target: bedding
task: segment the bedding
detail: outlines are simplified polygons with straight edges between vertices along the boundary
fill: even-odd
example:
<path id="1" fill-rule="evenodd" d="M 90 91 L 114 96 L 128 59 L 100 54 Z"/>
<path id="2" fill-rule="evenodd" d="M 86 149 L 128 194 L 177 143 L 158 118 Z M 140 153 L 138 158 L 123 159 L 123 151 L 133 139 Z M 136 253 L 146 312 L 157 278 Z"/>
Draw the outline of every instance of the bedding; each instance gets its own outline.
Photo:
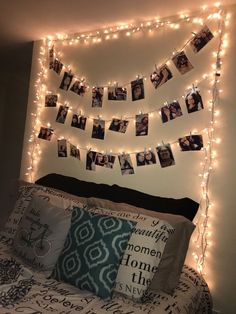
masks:
<path id="1" fill-rule="evenodd" d="M 32 283 L 28 291 L 19 298 L 12 304 L 5 305 L 0 302 L 0 314 L 15 314 L 19 313 L 32 314 L 45 314 L 49 313 L 66 314 L 72 314 L 76 313 L 85 314 L 176 314 L 210 314 L 212 307 L 212 299 L 207 285 L 195 270 L 185 265 L 182 271 L 179 283 L 172 296 L 163 292 L 147 294 L 145 303 L 138 303 L 121 295 L 115 295 L 111 300 L 105 301 L 92 293 L 73 286 L 66 283 L 59 282 L 53 279 L 47 279 L 46 272 L 38 271 L 28 266 L 28 271 L 33 273 Z M 10 247 L 2 239 L 0 242 L 0 258 L 7 260 L 14 258 L 18 263 L 23 264 L 22 259 L 16 256 Z"/>
<path id="2" fill-rule="evenodd" d="M 73 195 L 66 192 L 49 187 L 30 183 L 21 182 L 15 206 L 4 228 L 1 232 L 0 243 L 0 308 L 0 313 L 8 314 L 13 313 L 47 313 L 72 314 L 78 312 L 82 314 L 101 314 L 105 313 L 121 314 L 144 313 L 156 314 L 160 313 L 210 314 L 212 310 L 211 294 L 205 281 L 196 271 L 184 264 L 190 238 L 195 226 L 185 215 L 158 212 L 159 206 L 156 197 L 153 206 L 154 211 L 122 202 L 122 198 L 117 202 L 97 197 L 90 197 Z M 111 284 L 107 292 L 102 285 L 99 291 L 95 289 L 90 289 L 92 282 L 86 279 L 82 285 L 75 285 L 83 276 L 86 272 L 76 273 L 73 283 L 56 272 L 60 269 L 66 270 L 69 277 L 73 277 L 72 268 L 77 271 L 81 266 L 81 262 L 87 264 L 89 279 L 93 275 L 88 264 L 88 258 L 93 259 L 99 251 L 96 244 L 93 250 L 86 255 L 89 247 L 96 243 L 97 239 L 93 239 L 91 244 L 82 246 L 80 242 L 84 235 L 88 235 L 88 230 L 81 228 L 85 223 L 76 220 L 74 228 L 73 241 L 70 232 L 73 228 L 70 220 L 81 212 L 86 213 L 86 223 L 91 226 L 92 220 L 96 220 L 93 230 L 100 227 L 100 218 L 106 222 L 106 229 L 117 220 L 133 225 L 130 237 L 126 245 L 126 249 L 120 250 L 118 260 L 111 264 L 119 263 L 108 277 Z M 47 232 L 41 236 L 51 245 L 44 257 L 38 253 L 36 244 L 33 248 L 28 247 L 32 225 L 34 220 L 33 229 L 37 229 L 38 224 L 47 227 Z M 67 259 L 72 249 L 79 257 L 79 264 Z M 180 203 L 173 199 L 170 204 L 167 199 L 166 206 L 172 204 L 170 212 L 175 208 L 181 210 Z M 96 264 L 97 278 L 101 278 L 103 271 Z M 152 276 L 144 276 L 147 267 Z M 108 242 L 112 245 L 115 238 L 113 235 Z M 16 275 L 9 278 L 5 275 L 11 272 Z M 108 256 L 114 258 L 114 254 L 109 250 Z M 22 245 L 22 239 L 27 241 L 27 245 Z M 100 240 L 105 240 L 104 236 L 99 235 Z M 61 261 L 68 260 L 67 266 Z M 141 267 L 136 274 L 136 266 Z M 77 182 L 72 179 L 71 184 Z M 144 198 L 150 197 L 146 193 Z M 73 216 L 74 210 L 78 213 Z M 28 232 L 23 235 L 23 230 Z"/>

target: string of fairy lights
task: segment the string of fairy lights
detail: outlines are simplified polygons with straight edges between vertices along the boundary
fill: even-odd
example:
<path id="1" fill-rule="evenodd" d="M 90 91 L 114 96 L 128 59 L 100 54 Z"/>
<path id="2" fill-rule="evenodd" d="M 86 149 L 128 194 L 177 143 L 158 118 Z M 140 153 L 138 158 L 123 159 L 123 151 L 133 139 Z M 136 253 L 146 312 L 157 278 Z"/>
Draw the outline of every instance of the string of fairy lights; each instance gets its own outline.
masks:
<path id="1" fill-rule="evenodd" d="M 207 142 L 203 149 L 204 153 L 203 161 L 201 164 L 201 172 L 199 175 L 201 178 L 201 197 L 200 206 L 196 220 L 197 229 L 192 240 L 194 245 L 193 257 L 196 262 L 197 269 L 200 273 L 205 274 L 205 262 L 207 255 L 208 249 L 212 243 L 210 238 L 211 234 L 211 230 L 209 221 L 210 211 L 213 205 L 210 194 L 209 188 L 211 175 L 217 164 L 216 159 L 217 155 L 215 145 L 220 143 L 220 139 L 215 137 L 215 127 L 219 113 L 220 94 L 222 91 L 220 87 L 220 81 L 222 70 L 223 57 L 228 44 L 228 36 L 226 32 L 226 28 L 229 24 L 230 14 L 220 7 L 220 3 L 216 3 L 215 8 L 208 8 L 204 6 L 198 16 L 194 15 L 183 15 L 172 21 L 163 19 L 156 19 L 149 21 L 142 22 L 137 25 L 129 24 L 113 27 L 88 33 L 68 35 L 57 34 L 56 36 L 50 36 L 46 39 L 42 40 L 42 44 L 40 48 L 40 54 L 38 59 L 39 70 L 37 74 L 37 78 L 34 85 L 35 89 L 34 107 L 35 111 L 31 113 L 31 127 L 32 131 L 29 137 L 28 157 L 28 163 L 27 170 L 25 174 L 30 182 L 34 182 L 40 157 L 42 152 L 40 142 L 38 138 L 39 129 L 42 124 L 41 115 L 45 107 L 44 101 L 47 93 L 48 63 L 48 48 L 60 41 L 63 45 L 94 44 L 100 43 L 106 40 L 119 39 L 122 35 L 131 36 L 138 32 L 152 32 L 166 27 L 177 30 L 182 22 L 202 25 L 209 19 L 218 21 L 218 31 L 217 29 L 219 44 L 217 50 L 213 55 L 216 61 L 212 66 L 212 73 L 203 75 L 203 80 L 209 79 L 211 82 L 209 108 L 211 115 L 208 127 L 203 130 L 207 137 Z M 152 114 L 156 111 L 159 113 L 159 109 L 147 112 Z M 57 57 L 60 58 L 61 53 L 57 51 Z M 80 147 L 80 149 L 88 150 L 89 148 Z M 96 117 L 89 116 L 87 118 L 96 119 Z M 135 117 L 125 117 L 131 120 Z M 181 48 L 183 50 L 188 41 Z M 108 85 L 102 86 L 109 86 L 113 83 L 109 82 Z M 47 127 L 51 126 L 48 121 Z M 165 62 L 170 61 L 169 57 Z M 64 68 L 70 69 L 68 66 Z"/>

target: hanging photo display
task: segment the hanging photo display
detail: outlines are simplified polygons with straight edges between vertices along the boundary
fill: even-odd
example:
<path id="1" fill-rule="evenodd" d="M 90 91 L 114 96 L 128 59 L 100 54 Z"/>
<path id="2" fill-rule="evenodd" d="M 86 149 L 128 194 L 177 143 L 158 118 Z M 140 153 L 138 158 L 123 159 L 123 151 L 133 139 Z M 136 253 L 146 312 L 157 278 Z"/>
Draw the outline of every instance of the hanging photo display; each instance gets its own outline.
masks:
<path id="1" fill-rule="evenodd" d="M 63 66 L 63 65 L 61 61 L 56 58 L 55 60 L 54 58 L 53 67 L 54 72 L 56 72 L 59 76 L 62 70 Z"/>
<path id="2" fill-rule="evenodd" d="M 101 166 L 103 167 L 112 169 L 115 161 L 115 156 L 113 155 L 104 154 L 100 153 L 97 153 L 96 159 L 95 162 L 96 165 Z"/>
<path id="3" fill-rule="evenodd" d="M 166 64 L 158 68 L 156 68 L 154 72 L 150 75 L 150 79 L 153 85 L 156 89 L 160 86 L 162 85 L 173 77 L 172 73 L 167 65 Z"/>
<path id="4" fill-rule="evenodd" d="M 148 133 L 149 119 L 148 114 L 138 114 L 140 115 L 136 115 L 136 136 L 144 136 L 148 135 Z"/>
<path id="5" fill-rule="evenodd" d="M 91 150 L 87 152 L 86 159 L 86 170 L 96 171 L 95 170 L 95 164 L 97 153 L 96 151 L 91 151 Z"/>
<path id="6" fill-rule="evenodd" d="M 125 133 L 127 129 L 129 122 L 128 120 L 114 119 L 116 118 L 114 118 L 111 123 L 109 127 L 109 130 L 122 133 Z"/>
<path id="7" fill-rule="evenodd" d="M 193 66 L 189 60 L 184 52 L 185 51 L 182 51 L 178 53 L 172 58 L 172 60 L 178 70 L 182 75 L 188 72 L 193 69 Z"/>
<path id="8" fill-rule="evenodd" d="M 103 87 L 93 87 L 92 92 L 92 107 L 102 107 L 102 105 L 104 89 Z"/>
<path id="9" fill-rule="evenodd" d="M 173 155 L 170 144 L 167 144 L 163 145 L 156 147 L 157 154 L 160 162 L 161 167 L 168 167 L 174 165 L 175 165 L 175 161 Z"/>
<path id="10" fill-rule="evenodd" d="M 80 160 L 80 150 L 74 145 L 70 143 L 70 156 L 75 158 L 79 160 Z"/>
<path id="11" fill-rule="evenodd" d="M 180 138 L 179 139 L 179 145 L 181 149 L 181 151 L 192 151 L 201 150 L 203 147 L 203 139 L 201 135 L 189 135 L 191 136 L 187 136 Z"/>
<path id="12" fill-rule="evenodd" d="M 131 82 L 132 101 L 141 100 L 139 99 L 144 99 L 144 85 L 143 78 L 139 79 L 137 79 Z"/>
<path id="13" fill-rule="evenodd" d="M 67 91 L 68 90 L 70 85 L 73 78 L 73 74 L 72 76 L 71 72 L 64 72 L 63 78 L 59 87 L 59 88 Z"/>
<path id="14" fill-rule="evenodd" d="M 62 104 L 59 108 L 59 110 L 56 118 L 56 122 L 64 124 L 65 122 L 69 107 L 67 106 L 63 106 Z"/>
<path id="15" fill-rule="evenodd" d="M 100 119 L 93 119 L 92 137 L 93 138 L 94 138 L 98 139 L 103 140 L 105 135 L 105 121 Z"/>
<path id="16" fill-rule="evenodd" d="M 166 105 L 161 108 L 161 118 L 163 123 L 167 122 L 183 115 L 180 105 L 178 101 L 174 101 L 171 103 Z"/>
<path id="17" fill-rule="evenodd" d="M 130 154 L 124 154 L 126 153 L 118 155 L 119 165 L 120 163 L 121 174 L 123 175 L 130 174 L 134 174 L 134 170 L 131 159 Z"/>
<path id="18" fill-rule="evenodd" d="M 137 166 L 149 165 L 156 164 L 156 157 L 153 151 L 154 150 L 150 150 L 146 151 L 143 151 L 136 154 L 136 158 Z"/>
<path id="19" fill-rule="evenodd" d="M 83 82 L 79 80 L 76 80 L 70 89 L 70 91 L 71 91 L 77 94 L 78 95 L 83 96 L 85 94 L 87 87 L 87 85 Z"/>
<path id="20" fill-rule="evenodd" d="M 58 157 L 67 157 L 67 143 L 66 139 L 59 139 L 61 140 L 57 140 L 58 146 Z"/>
<path id="21" fill-rule="evenodd" d="M 108 90 L 108 100 L 113 100 L 122 101 L 127 99 L 127 89 L 124 87 L 110 87 L 109 85 Z"/>
<path id="22" fill-rule="evenodd" d="M 49 69 L 52 69 L 53 68 L 54 58 L 54 46 L 52 46 L 49 50 Z"/>
<path id="23" fill-rule="evenodd" d="M 45 107 L 56 107 L 57 105 L 58 96 L 56 95 L 49 94 L 45 96 Z"/>
<path id="24" fill-rule="evenodd" d="M 194 36 L 195 37 L 191 40 L 190 45 L 192 49 L 195 53 L 199 52 L 210 40 L 214 37 L 212 33 L 209 28 L 206 25 Z"/>
<path id="25" fill-rule="evenodd" d="M 53 129 L 44 127 L 42 127 L 41 126 L 40 131 L 38 135 L 38 138 L 50 141 L 53 133 Z"/>
<path id="26" fill-rule="evenodd" d="M 197 88 L 193 88 L 190 92 L 186 94 L 185 99 L 185 101 L 188 113 L 190 113 L 198 111 L 204 109 L 202 98 L 200 94 L 200 93 Z"/>
<path id="27" fill-rule="evenodd" d="M 82 130 L 85 130 L 87 118 L 84 116 L 79 115 L 77 114 L 73 114 L 71 124 L 72 127 L 74 127 L 78 128 Z"/>

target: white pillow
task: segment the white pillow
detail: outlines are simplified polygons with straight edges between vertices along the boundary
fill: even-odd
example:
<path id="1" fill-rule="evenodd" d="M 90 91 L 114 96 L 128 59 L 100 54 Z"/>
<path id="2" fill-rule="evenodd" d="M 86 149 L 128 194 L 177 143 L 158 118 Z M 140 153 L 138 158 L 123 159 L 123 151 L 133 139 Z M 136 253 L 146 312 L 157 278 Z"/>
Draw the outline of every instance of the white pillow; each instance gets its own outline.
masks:
<path id="1" fill-rule="evenodd" d="M 121 262 L 116 280 L 114 291 L 124 294 L 130 297 L 136 301 L 140 301 L 147 290 L 152 280 L 152 279 L 158 268 L 165 246 L 170 234 L 174 232 L 174 228 L 167 222 L 159 219 L 139 214 L 140 213 L 134 213 L 122 211 L 115 211 L 102 208 L 95 208 L 89 208 L 88 210 L 94 213 L 110 215 L 121 218 L 136 221 L 137 223 L 129 241 Z"/>

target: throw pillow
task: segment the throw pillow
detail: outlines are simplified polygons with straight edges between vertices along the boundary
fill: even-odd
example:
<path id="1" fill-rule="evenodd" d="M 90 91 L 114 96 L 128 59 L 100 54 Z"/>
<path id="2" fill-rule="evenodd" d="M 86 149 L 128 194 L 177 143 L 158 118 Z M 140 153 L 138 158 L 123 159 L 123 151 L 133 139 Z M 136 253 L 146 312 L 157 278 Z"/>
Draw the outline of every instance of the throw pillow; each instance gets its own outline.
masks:
<path id="1" fill-rule="evenodd" d="M 72 212 L 71 225 L 63 250 L 59 257 L 53 272 L 51 276 L 60 281 L 64 281 L 83 289 L 91 291 L 102 298 L 107 299 L 111 298 L 119 266 L 133 229 L 135 223 L 133 222 L 105 215 L 95 215 L 86 211 L 80 207 L 75 207 Z"/>

